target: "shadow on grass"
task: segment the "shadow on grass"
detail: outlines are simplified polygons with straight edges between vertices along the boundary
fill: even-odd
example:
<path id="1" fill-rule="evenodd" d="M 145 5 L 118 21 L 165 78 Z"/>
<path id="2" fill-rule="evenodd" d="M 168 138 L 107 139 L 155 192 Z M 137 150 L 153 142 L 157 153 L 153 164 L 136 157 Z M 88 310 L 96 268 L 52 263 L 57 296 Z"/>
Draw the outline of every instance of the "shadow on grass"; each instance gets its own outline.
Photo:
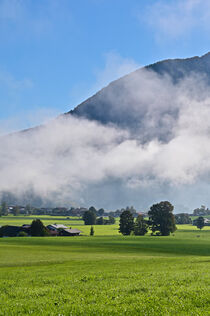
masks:
<path id="1" fill-rule="evenodd" d="M 142 255 L 142 254 L 149 255 L 162 254 L 176 256 L 178 255 L 183 256 L 210 256 L 210 238 L 208 239 L 196 238 L 196 234 L 193 234 L 192 239 L 167 237 L 150 237 L 152 236 L 136 237 L 130 236 L 126 237 L 122 236 L 78 237 L 46 237 L 6 238 L 0 240 L 0 247 L 8 245 L 20 247 L 31 247 L 35 250 L 55 252 L 55 253 L 64 252 L 82 253 L 107 254 L 113 253 L 123 255 L 129 254 Z"/>

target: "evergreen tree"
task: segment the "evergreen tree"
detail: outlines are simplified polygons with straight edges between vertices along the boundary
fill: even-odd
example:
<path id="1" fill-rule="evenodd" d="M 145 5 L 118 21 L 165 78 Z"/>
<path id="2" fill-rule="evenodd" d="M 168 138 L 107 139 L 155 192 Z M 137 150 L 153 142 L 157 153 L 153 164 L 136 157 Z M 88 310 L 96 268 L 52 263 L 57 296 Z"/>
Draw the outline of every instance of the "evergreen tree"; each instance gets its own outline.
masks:
<path id="1" fill-rule="evenodd" d="M 46 227 L 45 227 L 40 219 L 36 219 L 32 221 L 31 228 L 30 230 L 31 236 L 44 236 L 48 235 L 48 233 Z"/>
<path id="2" fill-rule="evenodd" d="M 91 206 L 89 209 L 89 211 L 93 212 L 93 214 L 94 212 L 96 216 L 97 212 L 97 209 L 96 211 L 95 207 Z"/>
<path id="3" fill-rule="evenodd" d="M 94 236 L 94 229 L 92 225 L 90 231 L 90 236 Z"/>
<path id="4" fill-rule="evenodd" d="M 130 235 L 134 228 L 134 220 L 133 216 L 129 210 L 124 210 L 120 216 L 119 232 L 123 234 L 124 235 Z"/>

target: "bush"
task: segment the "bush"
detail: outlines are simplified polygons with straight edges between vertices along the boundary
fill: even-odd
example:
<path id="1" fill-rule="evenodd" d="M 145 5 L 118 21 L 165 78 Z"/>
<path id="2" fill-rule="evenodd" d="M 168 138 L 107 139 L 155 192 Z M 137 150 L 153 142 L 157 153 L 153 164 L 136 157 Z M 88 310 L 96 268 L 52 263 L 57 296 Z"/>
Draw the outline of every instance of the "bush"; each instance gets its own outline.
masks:
<path id="1" fill-rule="evenodd" d="M 92 225 L 90 231 L 90 236 L 94 236 L 94 229 Z"/>
<path id="2" fill-rule="evenodd" d="M 27 237 L 28 235 L 26 232 L 22 231 L 20 231 L 17 236 L 20 237 Z"/>
<path id="3" fill-rule="evenodd" d="M 104 225 L 104 221 L 103 217 L 99 217 L 98 219 L 97 217 L 96 224 L 99 225 Z"/>

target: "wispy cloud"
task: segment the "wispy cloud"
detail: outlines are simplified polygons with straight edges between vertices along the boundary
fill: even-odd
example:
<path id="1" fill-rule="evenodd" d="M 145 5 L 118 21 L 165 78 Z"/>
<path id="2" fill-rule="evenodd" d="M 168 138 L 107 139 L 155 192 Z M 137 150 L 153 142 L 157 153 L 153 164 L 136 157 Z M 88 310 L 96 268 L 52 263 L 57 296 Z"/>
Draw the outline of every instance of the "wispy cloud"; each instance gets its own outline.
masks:
<path id="1" fill-rule="evenodd" d="M 135 70 L 141 66 L 134 61 L 132 58 L 126 58 L 122 57 L 119 53 L 112 51 L 113 52 L 108 52 L 104 54 L 104 63 L 103 67 L 93 70 L 94 82 L 89 85 L 85 82 L 75 86 L 71 88 L 70 95 L 70 100 L 74 107 L 86 99 L 94 94 L 99 90 L 106 86 L 111 82 Z"/>
<path id="2" fill-rule="evenodd" d="M 37 107 L 32 110 L 28 105 L 28 109 L 23 111 L 24 110 L 19 110 L 17 115 L 15 115 L 11 114 L 8 118 L 4 118 L 0 119 L 0 136 L 8 134 L 19 131 L 25 129 L 31 128 L 37 126 L 48 123 L 50 121 L 60 114 L 59 111 L 53 108 L 45 107 L 47 108 L 41 107 L 42 108 Z"/>
<path id="3" fill-rule="evenodd" d="M 13 90 L 13 92 L 22 90 L 32 88 L 33 86 L 34 85 L 32 80 L 28 78 L 19 79 L 15 78 L 12 74 L 6 71 L 0 70 L 0 85 L 5 88 L 12 92 Z"/>
<path id="4" fill-rule="evenodd" d="M 27 92 L 32 91 L 34 87 L 34 83 L 31 79 L 26 77 L 24 78 L 18 78 L 13 75 L 9 72 L 4 70 L 0 70 L 0 92 L 1 96 L 0 103 L 1 116 L 0 123 L 0 134 L 2 134 L 16 130 L 28 126 L 28 119 L 29 117 L 28 112 L 33 112 L 35 115 L 34 110 L 28 110 L 31 108 L 31 104 L 25 105 L 23 110 L 21 103 L 23 97 Z M 19 114 L 13 114 L 17 112 Z M 36 120 L 36 125 L 38 122 Z"/>
<path id="5" fill-rule="evenodd" d="M 132 59 L 130 58 L 124 58 L 119 54 L 116 52 L 109 52 L 105 54 L 104 53 L 105 61 L 104 68 L 95 70 L 96 82 L 94 85 L 94 89 L 98 90 L 107 85 L 112 81 L 117 79 L 132 72 L 141 66 Z"/>
<path id="6" fill-rule="evenodd" d="M 144 18 L 140 15 L 139 18 L 144 20 L 154 31 L 157 39 L 162 40 L 166 38 L 175 39 L 189 35 L 198 28 L 203 31 L 209 31 L 210 27 L 210 4 L 208 0 L 179 0 L 165 1 L 161 0 L 156 2 L 152 5 L 147 7 Z"/>
<path id="7" fill-rule="evenodd" d="M 32 36 L 36 36 L 41 37 L 55 30 L 59 22 L 63 23 L 67 18 L 68 22 L 71 20 L 71 13 L 65 5 L 66 1 L 65 0 L 61 1 L 55 0 L 34 1 L 30 0 L 26 1 L 20 0 L 0 0 L 0 22 L 4 30 L 7 29 L 7 30 L 12 29 L 13 33 L 18 34 L 18 33 Z"/>

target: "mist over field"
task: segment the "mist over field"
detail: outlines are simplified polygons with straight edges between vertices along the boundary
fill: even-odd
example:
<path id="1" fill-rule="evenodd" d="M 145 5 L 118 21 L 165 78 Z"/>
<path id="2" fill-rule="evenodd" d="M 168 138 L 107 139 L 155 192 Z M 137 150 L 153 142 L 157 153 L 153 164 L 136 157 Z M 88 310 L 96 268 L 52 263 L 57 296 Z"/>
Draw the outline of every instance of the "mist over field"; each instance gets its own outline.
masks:
<path id="1" fill-rule="evenodd" d="M 171 200 L 177 206 L 177 210 L 184 209 L 186 205 L 190 208 L 204 203 L 208 204 L 210 199 L 208 194 L 210 165 L 210 146 L 209 142 L 210 126 L 210 92 L 208 84 L 208 78 L 204 75 L 192 72 L 185 75 L 177 81 L 167 74 L 161 75 L 150 69 L 143 68 L 114 82 L 94 96 L 86 110 L 85 105 L 80 105 L 78 109 L 85 109 L 84 113 L 79 113 L 76 107 L 75 113 L 63 115 L 37 128 L 1 137 L 0 142 L 1 151 L 0 160 L 0 191 L 13 193 L 19 200 L 27 199 L 27 196 L 41 197 L 43 204 L 64 205 L 74 204 L 79 205 L 93 205 L 112 209 L 131 204 L 135 205 L 137 209 L 146 209 L 150 204 L 163 199 Z M 97 98 L 102 100 L 100 105 Z"/>

